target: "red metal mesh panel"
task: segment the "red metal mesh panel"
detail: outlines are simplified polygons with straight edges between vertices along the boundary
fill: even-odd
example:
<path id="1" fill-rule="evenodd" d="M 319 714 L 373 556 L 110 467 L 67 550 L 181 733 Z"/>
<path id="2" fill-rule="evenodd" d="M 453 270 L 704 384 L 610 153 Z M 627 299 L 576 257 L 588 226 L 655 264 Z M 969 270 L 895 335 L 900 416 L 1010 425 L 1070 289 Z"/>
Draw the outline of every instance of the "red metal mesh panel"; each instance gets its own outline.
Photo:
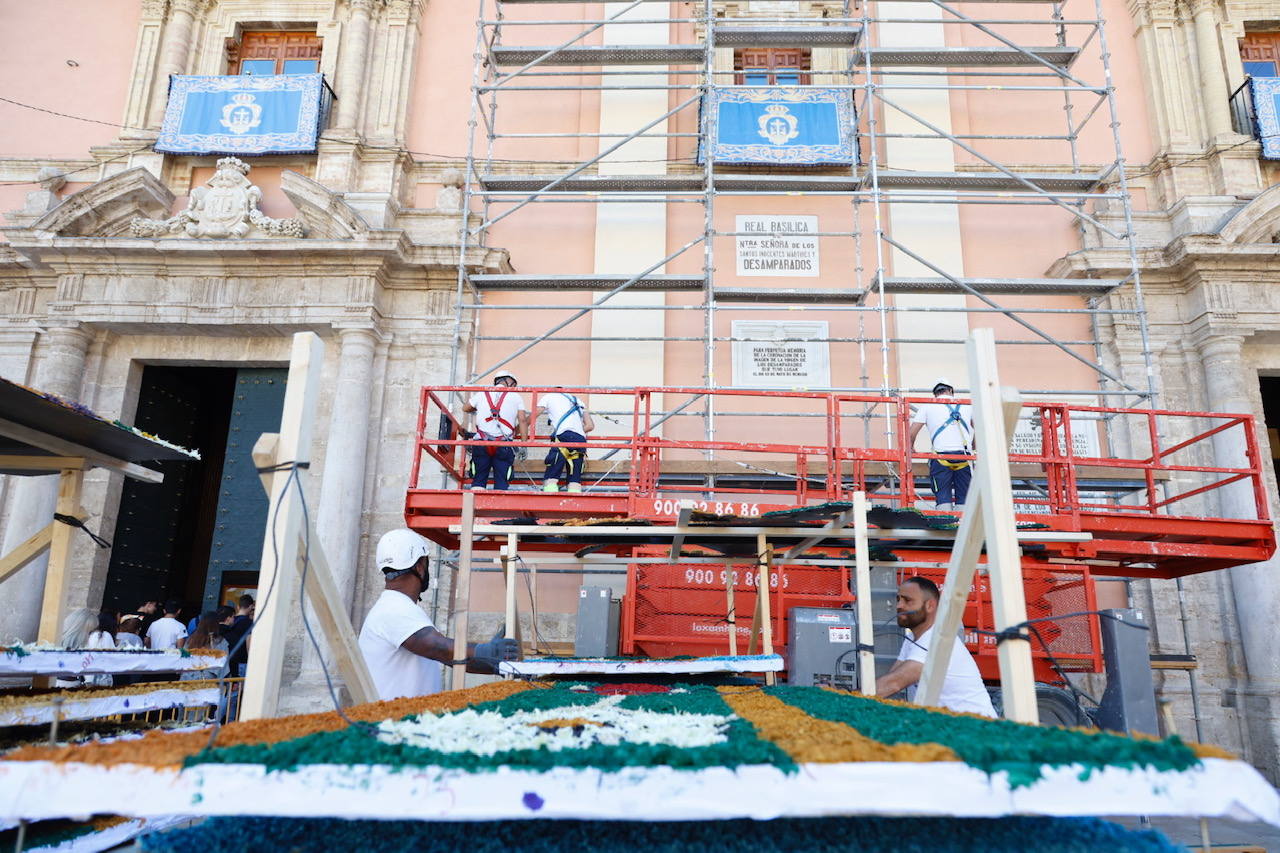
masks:
<path id="1" fill-rule="evenodd" d="M 622 652 L 656 656 L 724 654 L 729 650 L 726 581 L 728 572 L 733 571 L 739 653 L 746 653 L 756 598 L 756 573 L 751 566 L 644 564 L 631 564 L 623 623 Z M 793 565 L 772 569 L 770 601 L 775 651 L 784 652 L 786 615 L 792 606 L 838 607 L 852 601 L 846 568 Z M 643 556 L 664 553 L 656 550 Z"/>

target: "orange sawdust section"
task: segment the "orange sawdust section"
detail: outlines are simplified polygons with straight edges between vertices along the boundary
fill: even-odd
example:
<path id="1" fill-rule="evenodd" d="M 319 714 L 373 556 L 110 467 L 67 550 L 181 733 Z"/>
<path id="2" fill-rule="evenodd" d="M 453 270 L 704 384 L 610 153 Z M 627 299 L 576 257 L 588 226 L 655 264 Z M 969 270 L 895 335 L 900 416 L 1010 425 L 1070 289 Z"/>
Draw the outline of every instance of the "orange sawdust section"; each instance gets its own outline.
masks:
<path id="1" fill-rule="evenodd" d="M 603 727 L 603 723 L 586 719 L 581 717 L 575 718 L 558 718 L 539 722 L 526 724 L 534 727 L 551 730 L 562 728 L 570 728 L 592 726 Z"/>
<path id="2" fill-rule="evenodd" d="M 4 760 L 100 764 L 136 764 L 154 767 L 179 767 L 186 758 L 203 750 L 209 742 L 209 731 L 170 733 L 159 731 L 148 732 L 142 739 L 57 747 L 42 746 L 22 748 L 6 755 Z M 470 705 L 500 700 L 520 692 L 542 686 L 531 682 L 500 681 L 462 690 L 365 704 L 347 709 L 347 714 L 354 720 L 377 722 L 425 712 L 440 713 L 459 710 Z M 335 712 L 231 723 L 221 728 L 216 741 L 217 746 L 275 743 L 321 732 L 343 729 L 349 725 Z"/>
<path id="3" fill-rule="evenodd" d="M 761 737 L 773 742 L 799 763 L 861 762 L 870 761 L 907 762 L 960 761 L 959 757 L 950 748 L 935 743 L 913 744 L 885 744 L 867 737 L 845 724 L 816 718 L 781 700 L 757 690 L 744 691 L 740 688 L 724 687 L 719 689 L 724 700 L 737 715 L 751 723 Z"/>
<path id="4" fill-rule="evenodd" d="M 1237 761 L 1240 757 L 1218 746 L 1184 740 L 1183 742 L 1197 758 L 1216 758 Z M 880 697 L 862 697 L 888 704 L 918 709 L 922 706 L 907 702 Z M 982 716 L 963 712 L 958 712 L 940 707 L 927 707 L 930 712 L 943 715 L 960 717 L 971 716 Z M 1088 734 L 1100 734 L 1103 730 L 1095 727 L 1073 726 L 1074 727 L 1062 727 L 1067 730 Z M 1128 732 L 1127 736 L 1141 740 L 1159 741 L 1164 739 L 1158 736 L 1140 732 Z M 834 687 L 822 687 L 831 692 L 843 694 L 848 692 Z"/>

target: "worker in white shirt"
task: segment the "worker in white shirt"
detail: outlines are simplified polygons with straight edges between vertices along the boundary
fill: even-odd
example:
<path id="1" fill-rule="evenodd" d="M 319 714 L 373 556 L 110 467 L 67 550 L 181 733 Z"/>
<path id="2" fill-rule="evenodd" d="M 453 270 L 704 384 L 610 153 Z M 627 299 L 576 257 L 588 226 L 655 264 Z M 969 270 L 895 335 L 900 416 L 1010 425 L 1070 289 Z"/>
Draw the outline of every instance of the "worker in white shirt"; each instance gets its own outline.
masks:
<path id="1" fill-rule="evenodd" d="M 906 689 L 909 702 L 915 700 L 917 686 L 922 675 L 929 647 L 933 640 L 933 631 L 940 595 L 937 585 L 924 577 L 912 577 L 902 583 L 897 590 L 897 624 L 907 631 L 898 659 L 887 673 L 876 680 L 876 695 L 888 697 Z M 973 657 L 958 636 L 952 648 L 939 699 L 939 706 L 953 711 L 996 717 L 995 712 Z"/>
<path id="2" fill-rule="evenodd" d="M 586 443 L 586 434 L 596 428 L 589 412 L 576 396 L 563 391 L 557 390 L 542 397 L 539 402 L 539 412 L 546 415 L 551 425 L 549 438 L 559 446 L 550 448 L 544 461 L 546 465 L 543 491 L 557 493 L 561 476 L 567 467 L 567 492 L 582 492 L 582 477 L 586 454 L 585 446 L 576 446 Z"/>
<path id="3" fill-rule="evenodd" d="M 376 551 L 376 563 L 384 578 L 385 588 L 366 617 L 357 640 L 381 700 L 434 693 L 441 689 L 443 664 L 453 664 L 454 641 L 438 631 L 418 603 L 430 580 L 427 540 L 412 530 L 402 528 L 388 531 L 379 540 Z M 499 662 L 519 657 L 519 647 L 515 640 L 503 638 L 500 632 L 489 642 L 468 644 L 466 663 L 469 672 L 496 674 Z"/>
<path id="4" fill-rule="evenodd" d="M 488 442 L 522 440 L 528 435 L 528 413 L 521 396 L 513 390 L 517 385 L 517 379 L 509 374 L 502 374 L 494 378 L 494 389 L 475 392 L 463 406 L 464 413 L 475 415 L 475 438 Z M 471 489 L 486 489 L 492 472 L 495 490 L 508 490 L 515 460 L 515 447 L 490 445 L 471 447 L 472 471 Z"/>
<path id="5" fill-rule="evenodd" d="M 973 444 L 973 418 L 971 405 L 953 402 L 954 388 L 947 379 L 938 379 L 932 390 L 936 402 L 919 405 L 912 419 L 908 442 L 909 448 L 914 448 L 916 437 L 922 429 L 927 429 L 930 436 L 931 452 L 943 456 L 950 454 L 969 455 Z M 929 475 L 937 510 L 948 511 L 965 504 L 972 476 L 971 460 L 960 458 L 935 458 L 929 460 Z"/>

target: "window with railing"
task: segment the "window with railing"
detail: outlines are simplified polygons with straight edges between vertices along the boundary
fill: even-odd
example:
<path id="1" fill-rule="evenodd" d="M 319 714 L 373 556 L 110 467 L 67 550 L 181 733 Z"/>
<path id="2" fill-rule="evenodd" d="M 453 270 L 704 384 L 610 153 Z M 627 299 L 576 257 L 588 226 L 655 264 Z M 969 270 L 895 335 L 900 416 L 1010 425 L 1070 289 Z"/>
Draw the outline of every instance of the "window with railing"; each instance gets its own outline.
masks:
<path id="1" fill-rule="evenodd" d="M 1280 32 L 1249 31 L 1239 41 L 1240 56 L 1246 80 L 1230 95 L 1230 107 L 1233 129 L 1238 133 L 1256 138 L 1262 143 L 1263 158 L 1280 160 Z"/>

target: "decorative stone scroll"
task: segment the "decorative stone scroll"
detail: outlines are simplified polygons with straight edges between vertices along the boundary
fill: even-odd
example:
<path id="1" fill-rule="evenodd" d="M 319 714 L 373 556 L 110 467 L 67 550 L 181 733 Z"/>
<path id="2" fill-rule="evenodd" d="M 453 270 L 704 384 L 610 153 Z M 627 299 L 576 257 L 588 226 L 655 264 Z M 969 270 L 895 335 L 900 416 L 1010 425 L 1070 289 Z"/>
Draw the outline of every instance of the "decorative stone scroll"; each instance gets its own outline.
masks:
<path id="1" fill-rule="evenodd" d="M 302 220 L 296 218 L 274 219 L 267 216 L 257 208 L 263 192 L 249 181 L 247 174 L 251 167 L 236 157 L 226 157 L 217 161 L 217 170 L 206 186 L 193 189 L 186 209 L 175 216 L 164 220 L 136 217 L 129 223 L 132 237 L 164 237 L 173 235 L 196 237 L 241 239 L 252 236 L 274 236 L 300 238 L 306 235 Z"/>

